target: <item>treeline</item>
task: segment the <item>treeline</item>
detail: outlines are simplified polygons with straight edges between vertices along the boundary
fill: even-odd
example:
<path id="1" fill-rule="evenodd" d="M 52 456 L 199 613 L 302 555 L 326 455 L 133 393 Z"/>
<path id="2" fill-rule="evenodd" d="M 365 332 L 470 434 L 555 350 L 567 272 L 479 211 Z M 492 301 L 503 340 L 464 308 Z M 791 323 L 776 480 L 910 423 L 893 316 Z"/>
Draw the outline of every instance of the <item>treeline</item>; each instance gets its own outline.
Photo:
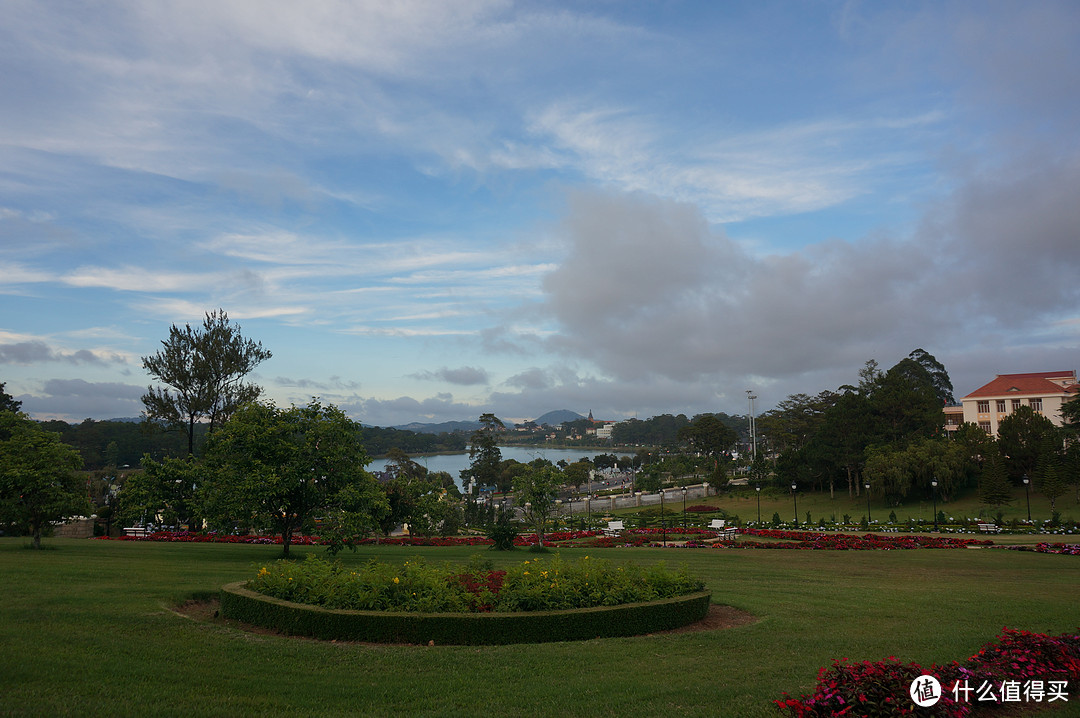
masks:
<path id="1" fill-rule="evenodd" d="M 795 483 L 801 490 L 845 491 L 855 497 L 869 487 L 870 493 L 896 505 L 907 499 L 929 500 L 935 497 L 946 501 L 960 493 L 976 489 L 985 504 L 999 506 L 1011 502 L 1012 487 L 1026 485 L 1048 499 L 1053 513 L 1056 500 L 1072 485 L 1080 492 L 1080 444 L 1075 439 L 1076 423 L 1060 428 L 1028 407 L 1022 407 L 1001 421 L 996 439 L 970 422 L 951 432 L 945 432 L 943 406 L 954 402 L 953 387 L 944 366 L 920 348 L 885 372 L 870 360 L 860 373 L 858 386 L 847 385 L 815 395 L 794 394 L 757 420 L 758 432 L 764 439 L 752 470 L 756 482 L 774 481 L 782 487 Z M 1074 400 L 1063 413 L 1070 422 L 1075 421 L 1080 405 Z M 766 454 L 775 458 L 773 466 L 765 459 Z"/>
<path id="2" fill-rule="evenodd" d="M 643 420 L 633 418 L 617 424 L 613 427 L 612 442 L 617 445 L 628 446 L 643 446 L 674 447 L 684 442 L 686 429 L 692 422 L 683 414 L 676 415 L 664 414 Z M 730 416 L 722 412 L 712 414 L 725 425 L 738 433 L 746 432 L 747 422 L 745 417 Z"/>
<path id="3" fill-rule="evenodd" d="M 139 466 L 143 456 L 149 454 L 155 461 L 186 456 L 187 450 L 187 434 L 180 430 L 167 430 L 157 423 L 113 420 L 97 420 L 87 419 L 77 425 L 55 420 L 39 422 L 42 429 L 60 434 L 61 441 L 77 450 L 83 459 L 83 467 L 88 470 L 100 470 L 108 467 Z M 364 448 L 370 456 L 381 456 L 396 448 L 410 454 L 453 452 L 466 450 L 467 436 L 458 433 L 426 434 L 392 428 L 364 427 L 361 433 Z M 195 444 L 198 451 L 204 445 L 207 429 L 207 424 L 195 424 Z"/>

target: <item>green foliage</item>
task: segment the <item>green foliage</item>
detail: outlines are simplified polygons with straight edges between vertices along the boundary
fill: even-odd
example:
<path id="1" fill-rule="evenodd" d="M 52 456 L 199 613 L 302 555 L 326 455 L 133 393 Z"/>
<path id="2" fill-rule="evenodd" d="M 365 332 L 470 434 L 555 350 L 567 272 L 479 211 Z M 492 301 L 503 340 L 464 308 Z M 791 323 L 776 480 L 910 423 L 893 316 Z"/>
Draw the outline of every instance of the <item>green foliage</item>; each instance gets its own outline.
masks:
<path id="1" fill-rule="evenodd" d="M 499 551 L 510 551 L 515 549 L 514 542 L 518 534 L 518 528 L 513 519 L 513 515 L 510 511 L 499 509 L 495 521 L 488 527 L 486 534 L 494 543 L 492 549 Z"/>
<path id="2" fill-rule="evenodd" d="M 562 485 L 561 475 L 552 465 L 538 468 L 529 467 L 527 471 L 519 476 L 515 483 L 515 504 L 523 507 L 525 520 L 532 526 L 539 539 L 539 545 L 543 545 L 544 536 L 548 522 L 556 510 L 556 498 Z"/>
<path id="3" fill-rule="evenodd" d="M 262 566 L 247 588 L 275 598 L 329 608 L 430 613 L 457 612 L 510 612 L 559 610 L 638 603 L 703 591 L 704 582 L 689 575 L 686 570 L 670 571 L 661 562 L 644 567 L 633 564 L 619 565 L 586 556 L 575 561 L 563 561 L 558 554 L 550 558 L 534 558 L 500 571 L 481 569 L 482 563 L 475 560 L 469 566 L 429 564 L 422 559 L 407 561 L 401 566 L 372 561 L 351 569 L 309 555 L 305 562 L 279 561 Z"/>
<path id="4" fill-rule="evenodd" d="M 167 527 L 187 523 L 193 530 L 197 530 L 195 518 L 197 511 L 196 487 L 202 472 L 198 464 L 190 456 L 182 459 L 168 458 L 159 463 L 146 456 L 142 460 L 142 471 L 133 473 L 124 484 L 120 493 L 119 513 L 121 521 L 128 523 L 159 522 Z"/>
<path id="5" fill-rule="evenodd" d="M 223 308 L 206 314 L 202 327 L 194 329 L 188 324 L 182 329 L 172 324 L 168 339 L 162 342 L 163 349 L 142 359 L 143 368 L 155 379 L 173 390 L 150 386 L 142 399 L 147 417 L 163 422 L 167 427 L 184 429 L 188 438 L 188 455 L 194 454 L 195 425 L 200 421 L 207 420 L 209 433 L 245 403 L 256 400 L 262 391 L 257 385 L 243 383 L 243 378 L 272 354 L 259 343 L 241 336 L 239 326 L 231 323 Z"/>
<path id="6" fill-rule="evenodd" d="M 332 545 L 344 545 L 377 526 L 377 521 L 388 509 L 386 496 L 364 468 L 369 462 L 360 439 L 360 427 L 337 408 L 313 400 L 306 406 L 280 409 L 271 404 L 251 403 L 241 408 L 211 440 L 207 457 L 215 468 L 199 491 L 207 514 L 216 527 L 228 529 L 242 522 L 265 523 L 282 535 L 284 553 L 288 556 L 292 535 L 311 519 L 330 516 L 326 531 L 339 532 Z"/>
<path id="7" fill-rule="evenodd" d="M 1035 472 L 1040 451 L 1045 439 L 1056 434 L 1056 429 L 1049 419 L 1036 412 L 1029 406 L 1023 405 L 999 421 L 997 444 L 1002 456 L 1006 458 L 1006 464 L 1010 477 L 1017 482 L 1025 474 L 1032 476 Z"/>
<path id="8" fill-rule="evenodd" d="M 81 466 L 81 460 L 77 452 L 62 443 L 58 435 L 41 429 L 24 415 L 11 411 L 0 412 L 0 483 L 0 524 L 31 533 L 34 548 L 41 548 L 41 539 L 50 522 L 64 520 L 73 516 L 91 513 L 86 493 L 86 480 L 76 472 Z"/>
<path id="9" fill-rule="evenodd" d="M 467 484 L 470 479 L 479 487 L 498 485 L 500 491 L 507 492 L 512 485 L 501 479 L 501 452 L 497 445 L 498 435 L 506 427 L 494 414 L 486 413 L 478 418 L 482 426 L 471 435 L 469 443 L 470 468 L 463 471 L 461 477 Z"/>
<path id="10" fill-rule="evenodd" d="M 982 468 L 982 472 L 979 484 L 979 495 L 982 502 L 992 507 L 997 507 L 1011 503 L 1012 499 L 1012 492 L 1003 457 L 996 449 L 989 452 Z"/>

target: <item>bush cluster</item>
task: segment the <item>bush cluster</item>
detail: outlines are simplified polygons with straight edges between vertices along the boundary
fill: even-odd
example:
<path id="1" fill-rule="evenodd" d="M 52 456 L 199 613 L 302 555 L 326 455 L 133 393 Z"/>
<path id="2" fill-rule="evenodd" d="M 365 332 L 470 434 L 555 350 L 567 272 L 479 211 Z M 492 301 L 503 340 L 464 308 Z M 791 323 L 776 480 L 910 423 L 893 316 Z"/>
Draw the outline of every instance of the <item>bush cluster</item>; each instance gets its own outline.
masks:
<path id="1" fill-rule="evenodd" d="M 660 564 L 642 567 L 636 565 L 614 566 L 606 561 L 587 557 L 565 562 L 558 556 L 532 559 L 504 570 L 496 570 L 477 554 L 468 565 L 429 565 L 421 557 L 398 566 L 372 561 L 352 569 L 311 555 L 303 562 L 283 560 L 260 567 L 257 576 L 246 584 L 250 590 L 287 601 L 338 609 L 433 613 L 506 612 L 561 610 L 644 602 L 703 591 L 703 581 L 689 576 L 685 569 L 673 571 Z"/>
<path id="2" fill-rule="evenodd" d="M 1047 635 L 1007 629 L 995 641 L 987 644 L 968 661 L 925 669 L 916 663 L 902 664 L 893 657 L 877 662 L 849 662 L 845 659 L 834 661 L 831 667 L 820 669 L 815 693 L 800 697 L 785 696 L 775 702 L 783 714 L 799 718 L 846 716 L 899 716 L 912 714 L 955 717 L 968 716 L 980 708 L 1003 708 L 1025 697 L 1021 691 L 1021 682 L 1040 681 L 1044 691 L 1052 682 L 1061 685 L 1080 678 L 1080 634 Z M 943 689 L 939 702 L 931 708 L 917 708 L 910 699 L 909 688 L 913 680 L 924 675 L 935 675 Z"/>

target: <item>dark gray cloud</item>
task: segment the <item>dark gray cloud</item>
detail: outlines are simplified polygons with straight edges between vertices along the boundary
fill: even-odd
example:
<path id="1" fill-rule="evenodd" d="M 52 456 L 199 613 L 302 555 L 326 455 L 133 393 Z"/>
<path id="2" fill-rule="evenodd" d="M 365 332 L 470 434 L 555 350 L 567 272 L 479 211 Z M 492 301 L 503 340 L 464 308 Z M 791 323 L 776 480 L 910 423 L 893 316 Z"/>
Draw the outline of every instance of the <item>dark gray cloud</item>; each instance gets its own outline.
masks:
<path id="1" fill-rule="evenodd" d="M 443 367 L 436 371 L 427 371 L 410 375 L 415 378 L 426 380 L 441 381 L 456 385 L 469 386 L 487 384 L 490 380 L 488 372 L 481 368 L 464 366 L 457 368 L 451 368 Z"/>
<path id="2" fill-rule="evenodd" d="M 0 344 L 0 364 L 31 364 L 45 362 L 61 362 L 73 364 L 97 364 L 122 363 L 126 361 L 121 355 L 109 353 L 97 352 L 84 349 L 73 351 L 68 351 L 56 349 L 39 340 L 32 341 Z"/>
<path id="3" fill-rule="evenodd" d="M 139 416 L 144 408 L 141 399 L 146 387 L 113 382 L 89 382 L 82 379 L 49 379 L 44 382 L 40 393 L 24 394 L 16 398 L 23 402 L 22 410 L 39 419 L 57 418 L 68 421 L 78 421 L 88 417 L 101 419 Z"/>

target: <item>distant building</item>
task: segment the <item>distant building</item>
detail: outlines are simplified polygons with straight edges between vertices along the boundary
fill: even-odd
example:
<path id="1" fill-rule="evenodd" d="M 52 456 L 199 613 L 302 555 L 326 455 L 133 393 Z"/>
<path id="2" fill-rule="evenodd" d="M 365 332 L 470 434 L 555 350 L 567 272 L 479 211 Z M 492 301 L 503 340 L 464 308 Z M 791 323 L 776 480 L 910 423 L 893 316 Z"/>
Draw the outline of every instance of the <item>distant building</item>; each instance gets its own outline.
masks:
<path id="1" fill-rule="evenodd" d="M 945 430 L 955 431 L 961 423 L 974 423 L 992 436 L 996 437 L 1000 421 L 1021 406 L 1026 406 L 1049 419 L 1056 426 L 1063 425 L 1061 407 L 1080 393 L 1075 371 L 1051 372 L 997 375 L 995 379 L 962 398 L 960 405 L 945 406 Z"/>

